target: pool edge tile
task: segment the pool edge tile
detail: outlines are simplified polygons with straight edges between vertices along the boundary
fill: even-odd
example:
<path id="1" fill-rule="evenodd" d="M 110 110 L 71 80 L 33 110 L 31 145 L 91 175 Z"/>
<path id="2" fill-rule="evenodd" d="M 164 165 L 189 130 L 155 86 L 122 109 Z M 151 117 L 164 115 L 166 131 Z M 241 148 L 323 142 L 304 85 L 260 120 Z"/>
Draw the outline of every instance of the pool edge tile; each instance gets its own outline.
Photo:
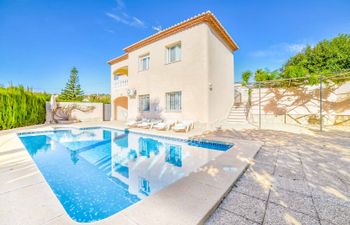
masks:
<path id="1" fill-rule="evenodd" d="M 261 142 L 249 142 L 245 141 L 241 142 L 238 141 L 237 145 L 225 153 L 214 160 L 201 167 L 202 169 L 209 168 L 214 168 L 219 171 L 218 176 L 223 176 L 223 173 L 231 179 L 222 178 L 227 181 L 222 186 L 211 183 L 213 178 L 209 173 L 197 172 L 192 172 L 189 176 L 185 177 L 146 199 L 122 211 L 128 217 L 133 220 L 138 224 L 146 225 L 169 224 L 167 225 L 188 224 L 202 224 L 218 206 L 224 197 L 228 194 L 235 182 L 245 170 L 249 166 L 249 162 L 254 158 L 261 146 Z M 238 168 L 234 172 L 226 171 L 225 167 L 229 166 Z M 195 193 L 190 188 L 199 190 L 201 194 Z M 235 157 L 234 160 L 227 160 L 227 157 Z M 184 195 L 178 193 L 182 188 Z M 142 218 L 138 213 L 143 211 Z M 241 149 L 249 147 L 246 151 Z M 154 212 L 156 208 L 159 212 Z M 189 210 L 190 214 L 187 213 Z"/>

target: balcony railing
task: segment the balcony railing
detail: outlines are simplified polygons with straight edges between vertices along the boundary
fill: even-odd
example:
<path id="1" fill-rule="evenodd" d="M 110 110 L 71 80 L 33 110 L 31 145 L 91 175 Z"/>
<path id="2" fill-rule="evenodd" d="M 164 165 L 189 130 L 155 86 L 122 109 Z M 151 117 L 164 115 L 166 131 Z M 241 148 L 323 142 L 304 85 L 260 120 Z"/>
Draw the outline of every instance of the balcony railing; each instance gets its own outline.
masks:
<path id="1" fill-rule="evenodd" d="M 128 87 L 128 79 L 121 79 L 119 80 L 113 80 L 113 88 L 118 89 L 124 88 Z"/>

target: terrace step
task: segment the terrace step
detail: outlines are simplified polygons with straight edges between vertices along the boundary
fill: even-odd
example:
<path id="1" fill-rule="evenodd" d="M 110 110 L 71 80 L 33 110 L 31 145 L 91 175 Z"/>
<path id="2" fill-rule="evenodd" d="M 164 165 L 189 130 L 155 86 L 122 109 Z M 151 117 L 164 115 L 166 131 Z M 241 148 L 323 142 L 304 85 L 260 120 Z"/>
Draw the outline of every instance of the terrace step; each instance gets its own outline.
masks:
<path id="1" fill-rule="evenodd" d="M 233 107 L 232 106 L 231 111 L 235 111 L 240 110 L 241 111 L 245 111 L 245 107 Z"/>
<path id="2" fill-rule="evenodd" d="M 229 117 L 226 119 L 235 120 L 246 120 L 246 118 L 244 117 Z"/>
<path id="3" fill-rule="evenodd" d="M 227 119 L 227 121 L 232 122 L 246 122 L 246 120 L 244 119 Z"/>
<path id="4" fill-rule="evenodd" d="M 233 105 L 231 109 L 230 110 L 229 114 L 226 119 L 226 123 L 231 124 L 237 124 L 241 125 L 248 124 L 248 122 L 246 118 L 246 107 L 244 106 L 238 105 Z"/>

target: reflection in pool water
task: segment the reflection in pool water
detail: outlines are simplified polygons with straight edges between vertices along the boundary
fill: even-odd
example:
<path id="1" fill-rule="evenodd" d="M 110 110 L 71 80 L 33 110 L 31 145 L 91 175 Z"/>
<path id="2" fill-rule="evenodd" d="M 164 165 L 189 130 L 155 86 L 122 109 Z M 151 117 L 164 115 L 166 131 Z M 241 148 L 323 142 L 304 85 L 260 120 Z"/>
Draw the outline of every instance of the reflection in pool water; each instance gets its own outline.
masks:
<path id="1" fill-rule="evenodd" d="M 76 129 L 26 134 L 21 134 L 20 138 L 50 186 L 71 218 L 79 222 L 89 222 L 103 219 L 120 211 L 167 186 L 190 173 L 222 153 L 230 147 L 229 145 L 181 141 L 173 139 L 150 136 L 129 132 L 97 128 L 80 130 Z"/>

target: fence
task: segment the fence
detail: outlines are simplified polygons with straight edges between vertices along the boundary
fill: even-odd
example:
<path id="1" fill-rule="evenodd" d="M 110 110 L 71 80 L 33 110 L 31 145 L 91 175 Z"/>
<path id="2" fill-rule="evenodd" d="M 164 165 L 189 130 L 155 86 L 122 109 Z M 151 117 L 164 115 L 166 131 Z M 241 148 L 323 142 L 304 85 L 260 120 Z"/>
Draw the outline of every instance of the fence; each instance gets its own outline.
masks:
<path id="1" fill-rule="evenodd" d="M 268 81 L 252 83 L 247 88 L 251 91 L 243 91 L 249 96 L 243 96 L 243 99 L 247 99 L 247 120 L 251 123 L 256 125 L 260 128 L 266 127 L 272 124 L 292 124 L 320 129 L 322 131 L 325 126 L 333 126 L 350 125 L 350 72 L 345 72 L 329 76 L 306 77 Z"/>

